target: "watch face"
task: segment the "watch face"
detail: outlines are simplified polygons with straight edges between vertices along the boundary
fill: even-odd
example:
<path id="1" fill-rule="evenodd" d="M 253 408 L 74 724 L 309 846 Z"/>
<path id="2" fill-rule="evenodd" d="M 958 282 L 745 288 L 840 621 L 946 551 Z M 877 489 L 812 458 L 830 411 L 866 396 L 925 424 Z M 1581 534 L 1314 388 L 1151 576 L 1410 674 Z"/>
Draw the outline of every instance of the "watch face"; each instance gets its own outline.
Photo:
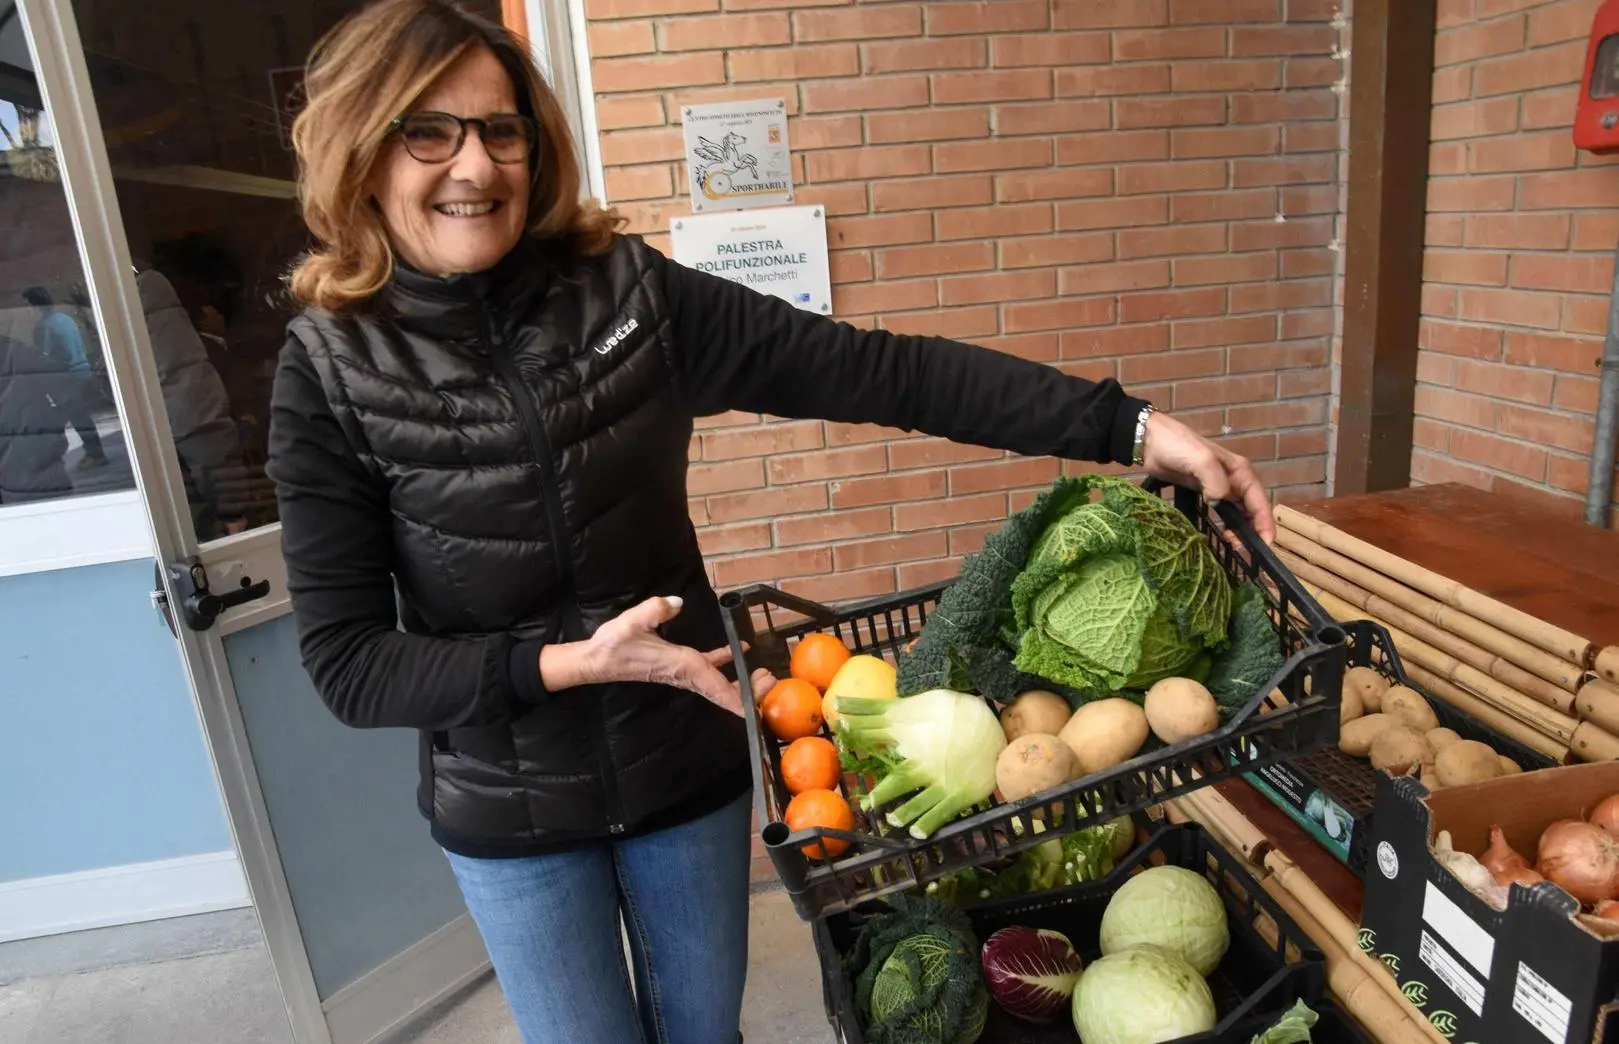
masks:
<path id="1" fill-rule="evenodd" d="M 1604 38 L 1598 46 L 1589 87 L 1589 96 L 1595 100 L 1611 98 L 1619 94 L 1619 33 Z"/>

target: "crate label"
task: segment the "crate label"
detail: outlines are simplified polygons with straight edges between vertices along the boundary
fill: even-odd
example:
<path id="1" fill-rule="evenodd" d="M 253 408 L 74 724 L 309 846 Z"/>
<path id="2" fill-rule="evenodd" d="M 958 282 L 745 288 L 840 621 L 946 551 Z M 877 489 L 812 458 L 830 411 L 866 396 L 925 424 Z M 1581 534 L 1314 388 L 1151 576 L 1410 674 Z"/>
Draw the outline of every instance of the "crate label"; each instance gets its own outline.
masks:
<path id="1" fill-rule="evenodd" d="M 1494 941 L 1493 937 L 1430 881 L 1425 881 L 1425 897 L 1422 917 L 1445 943 L 1460 954 L 1486 979 L 1490 976 L 1493 959 Z"/>
<path id="2" fill-rule="evenodd" d="M 1572 1001 L 1526 964 L 1520 961 L 1513 995 L 1513 1009 L 1554 1044 L 1564 1044 L 1568 1036 L 1572 1011 Z"/>
<path id="3" fill-rule="evenodd" d="M 1425 928 L 1421 933 L 1419 955 L 1422 962 L 1432 969 L 1442 982 L 1477 1015 L 1482 1016 L 1485 993 L 1484 984 L 1466 970 Z"/>

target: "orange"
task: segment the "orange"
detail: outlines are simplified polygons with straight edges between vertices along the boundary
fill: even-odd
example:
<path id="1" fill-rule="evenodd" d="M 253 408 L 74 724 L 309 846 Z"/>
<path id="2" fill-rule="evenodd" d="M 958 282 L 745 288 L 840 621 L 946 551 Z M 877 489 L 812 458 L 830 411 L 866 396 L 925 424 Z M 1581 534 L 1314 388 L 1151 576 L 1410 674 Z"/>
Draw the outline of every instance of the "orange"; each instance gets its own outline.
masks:
<path id="1" fill-rule="evenodd" d="M 851 831 L 854 827 L 854 816 L 848 801 L 834 791 L 827 789 L 810 789 L 794 797 L 786 809 L 785 822 L 792 832 L 818 827 Z M 803 845 L 803 851 L 809 858 L 818 859 L 829 855 L 834 859 L 848 848 L 848 841 L 827 836 L 823 841 L 826 851 L 822 850 L 822 843 Z"/>
<path id="2" fill-rule="evenodd" d="M 790 660 L 790 677 L 807 681 L 823 692 L 831 683 L 838 670 L 851 657 L 851 652 L 845 644 L 833 635 L 822 633 L 811 633 L 801 638 L 794 648 Z"/>
<path id="3" fill-rule="evenodd" d="M 787 678 L 773 686 L 763 701 L 762 709 L 766 725 L 776 738 L 783 741 L 791 741 L 816 734 L 821 729 L 823 721 L 821 693 L 810 682 L 796 678 Z"/>
<path id="4" fill-rule="evenodd" d="M 795 795 L 813 789 L 834 790 L 842 773 L 837 751 L 833 743 L 819 736 L 811 736 L 794 740 L 781 754 L 781 774 L 788 791 Z"/>

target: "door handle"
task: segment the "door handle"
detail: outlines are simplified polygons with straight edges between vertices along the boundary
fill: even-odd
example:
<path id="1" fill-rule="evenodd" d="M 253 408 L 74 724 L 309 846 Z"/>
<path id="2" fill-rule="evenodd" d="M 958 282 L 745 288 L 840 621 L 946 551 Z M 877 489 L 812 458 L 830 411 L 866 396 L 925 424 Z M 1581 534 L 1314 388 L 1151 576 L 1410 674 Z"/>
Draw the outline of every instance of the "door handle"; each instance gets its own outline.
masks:
<path id="1" fill-rule="evenodd" d="M 244 576 L 237 588 L 215 594 L 209 587 L 206 569 L 197 558 L 169 564 L 169 574 L 179 599 L 180 617 L 191 630 L 204 631 L 211 628 L 219 616 L 229 609 L 268 596 L 271 584 L 266 580 L 255 582 Z M 174 624 L 172 611 L 165 598 L 159 606 L 173 631 Z"/>

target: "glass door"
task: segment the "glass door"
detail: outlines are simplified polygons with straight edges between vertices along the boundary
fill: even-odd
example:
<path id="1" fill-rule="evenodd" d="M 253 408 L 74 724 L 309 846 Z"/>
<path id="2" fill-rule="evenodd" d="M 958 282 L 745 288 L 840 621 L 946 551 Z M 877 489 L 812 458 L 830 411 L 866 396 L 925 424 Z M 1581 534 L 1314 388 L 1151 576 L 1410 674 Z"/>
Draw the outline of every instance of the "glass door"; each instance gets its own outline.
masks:
<path id="1" fill-rule="evenodd" d="M 342 726 L 321 704 L 301 665 L 285 587 L 273 489 L 264 474 L 270 381 L 290 316 L 280 279 L 305 240 L 296 205 L 289 129 L 298 105 L 299 69 L 315 39 L 359 2 L 347 0 L 21 0 L 40 95 L 53 116 L 54 156 L 84 264 L 83 278 L 39 266 L 41 284 L 57 308 L 79 316 L 90 348 L 106 363 L 102 400 L 51 472 L 54 481 L 135 485 L 150 522 L 163 581 L 153 596 L 164 605 L 196 701 L 236 845 L 297 1041 L 303 1044 L 369 1042 L 487 971 L 488 960 L 444 859 L 416 808 L 417 737 L 406 730 L 359 731 Z M 15 136 L 32 133 L 20 107 L 15 121 L 0 110 L 0 128 Z M 498 20 L 500 0 L 471 5 Z"/>

